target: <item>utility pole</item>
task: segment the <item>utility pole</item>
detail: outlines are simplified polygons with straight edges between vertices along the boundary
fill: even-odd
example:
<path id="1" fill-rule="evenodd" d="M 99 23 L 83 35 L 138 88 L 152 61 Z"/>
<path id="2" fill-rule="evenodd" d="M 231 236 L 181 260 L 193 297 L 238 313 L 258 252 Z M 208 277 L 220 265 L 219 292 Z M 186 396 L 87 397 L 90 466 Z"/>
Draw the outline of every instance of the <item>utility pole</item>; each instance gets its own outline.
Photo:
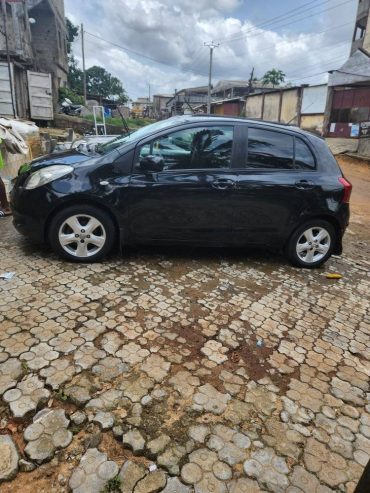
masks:
<path id="1" fill-rule="evenodd" d="M 87 104 L 87 98 L 86 79 L 85 59 L 84 39 L 84 31 L 83 24 L 81 24 L 81 35 L 82 55 L 83 75 L 83 87 L 84 103 L 85 107 Z"/>
<path id="2" fill-rule="evenodd" d="M 6 4 L 5 0 L 2 0 L 2 8 L 4 19 L 4 32 L 6 48 L 7 63 L 8 69 L 9 80 L 11 99 L 14 119 L 16 116 L 16 110 L 14 98 L 13 87 L 13 80 L 11 67 L 11 63 L 9 49 L 8 37 L 7 22 L 7 17 Z"/>
<path id="3" fill-rule="evenodd" d="M 207 113 L 210 114 L 211 112 L 211 99 L 212 79 L 212 72 L 213 52 L 214 48 L 218 47 L 219 43 L 215 44 L 212 40 L 211 42 L 205 42 L 204 45 L 209 47 L 210 49 L 209 73 L 208 92 L 207 109 Z"/>

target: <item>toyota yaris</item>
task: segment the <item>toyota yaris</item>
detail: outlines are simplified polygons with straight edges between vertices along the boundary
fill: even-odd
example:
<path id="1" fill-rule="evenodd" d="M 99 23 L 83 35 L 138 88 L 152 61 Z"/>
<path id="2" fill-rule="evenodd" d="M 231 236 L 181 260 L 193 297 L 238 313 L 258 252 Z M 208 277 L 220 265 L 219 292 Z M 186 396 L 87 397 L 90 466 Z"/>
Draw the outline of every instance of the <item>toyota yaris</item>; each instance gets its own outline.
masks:
<path id="1" fill-rule="evenodd" d="M 181 244 L 272 248 L 284 251 L 294 265 L 311 268 L 323 264 L 332 253 L 341 254 L 342 238 L 348 223 L 351 185 L 344 177 L 335 159 L 322 139 L 297 128 L 278 124 L 228 117 L 182 116 L 155 123 L 96 148 L 93 154 L 72 151 L 36 159 L 21 171 L 15 182 L 11 195 L 14 224 L 18 231 L 34 239 L 48 242 L 56 253 L 69 260 L 83 262 L 99 261 L 108 254 L 114 245 L 153 244 Z"/>

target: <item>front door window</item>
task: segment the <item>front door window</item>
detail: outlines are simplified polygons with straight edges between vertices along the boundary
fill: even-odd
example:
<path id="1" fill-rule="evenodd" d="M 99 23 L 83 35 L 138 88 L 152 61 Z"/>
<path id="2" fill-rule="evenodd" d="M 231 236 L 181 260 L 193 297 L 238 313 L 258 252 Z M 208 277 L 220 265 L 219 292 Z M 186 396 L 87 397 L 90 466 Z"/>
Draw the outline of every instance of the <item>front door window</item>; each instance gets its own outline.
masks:
<path id="1" fill-rule="evenodd" d="M 162 157 L 164 162 L 164 171 L 169 170 L 190 170 L 211 169 L 230 168 L 233 138 L 233 127 L 229 126 L 208 126 L 181 130 L 161 137 L 146 144 L 141 147 L 139 159 L 143 158 L 149 155 L 153 155 Z"/>

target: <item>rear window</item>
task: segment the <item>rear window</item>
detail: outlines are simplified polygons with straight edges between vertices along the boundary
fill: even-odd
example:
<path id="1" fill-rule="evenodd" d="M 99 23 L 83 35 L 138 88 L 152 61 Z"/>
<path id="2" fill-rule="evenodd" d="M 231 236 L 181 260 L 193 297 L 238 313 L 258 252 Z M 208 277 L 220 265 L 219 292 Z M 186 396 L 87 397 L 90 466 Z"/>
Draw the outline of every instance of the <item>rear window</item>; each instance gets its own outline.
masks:
<path id="1" fill-rule="evenodd" d="M 296 137 L 295 140 L 295 169 L 315 169 L 315 160 L 313 155 L 307 144 L 301 139 Z"/>
<path id="2" fill-rule="evenodd" d="M 283 170 L 306 169 L 315 169 L 315 160 L 311 150 L 305 142 L 301 139 L 285 133 L 271 130 L 256 128 L 248 128 L 248 147 L 247 160 L 245 164 L 245 168 L 254 169 L 278 169 Z"/>

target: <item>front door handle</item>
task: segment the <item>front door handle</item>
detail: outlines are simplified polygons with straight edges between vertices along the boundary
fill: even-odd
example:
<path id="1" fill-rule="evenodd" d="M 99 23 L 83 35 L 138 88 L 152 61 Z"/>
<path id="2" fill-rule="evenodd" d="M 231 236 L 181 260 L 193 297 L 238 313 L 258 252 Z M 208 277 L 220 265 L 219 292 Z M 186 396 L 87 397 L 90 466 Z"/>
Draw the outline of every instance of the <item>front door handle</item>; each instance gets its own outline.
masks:
<path id="1" fill-rule="evenodd" d="M 224 190 L 235 187 L 236 183 L 234 180 L 228 179 L 220 179 L 216 180 L 212 183 L 212 187 L 219 190 Z"/>
<path id="2" fill-rule="evenodd" d="M 304 180 L 297 181 L 295 184 L 296 188 L 304 190 L 310 189 L 314 188 L 315 185 L 313 181 L 302 179 Z"/>

